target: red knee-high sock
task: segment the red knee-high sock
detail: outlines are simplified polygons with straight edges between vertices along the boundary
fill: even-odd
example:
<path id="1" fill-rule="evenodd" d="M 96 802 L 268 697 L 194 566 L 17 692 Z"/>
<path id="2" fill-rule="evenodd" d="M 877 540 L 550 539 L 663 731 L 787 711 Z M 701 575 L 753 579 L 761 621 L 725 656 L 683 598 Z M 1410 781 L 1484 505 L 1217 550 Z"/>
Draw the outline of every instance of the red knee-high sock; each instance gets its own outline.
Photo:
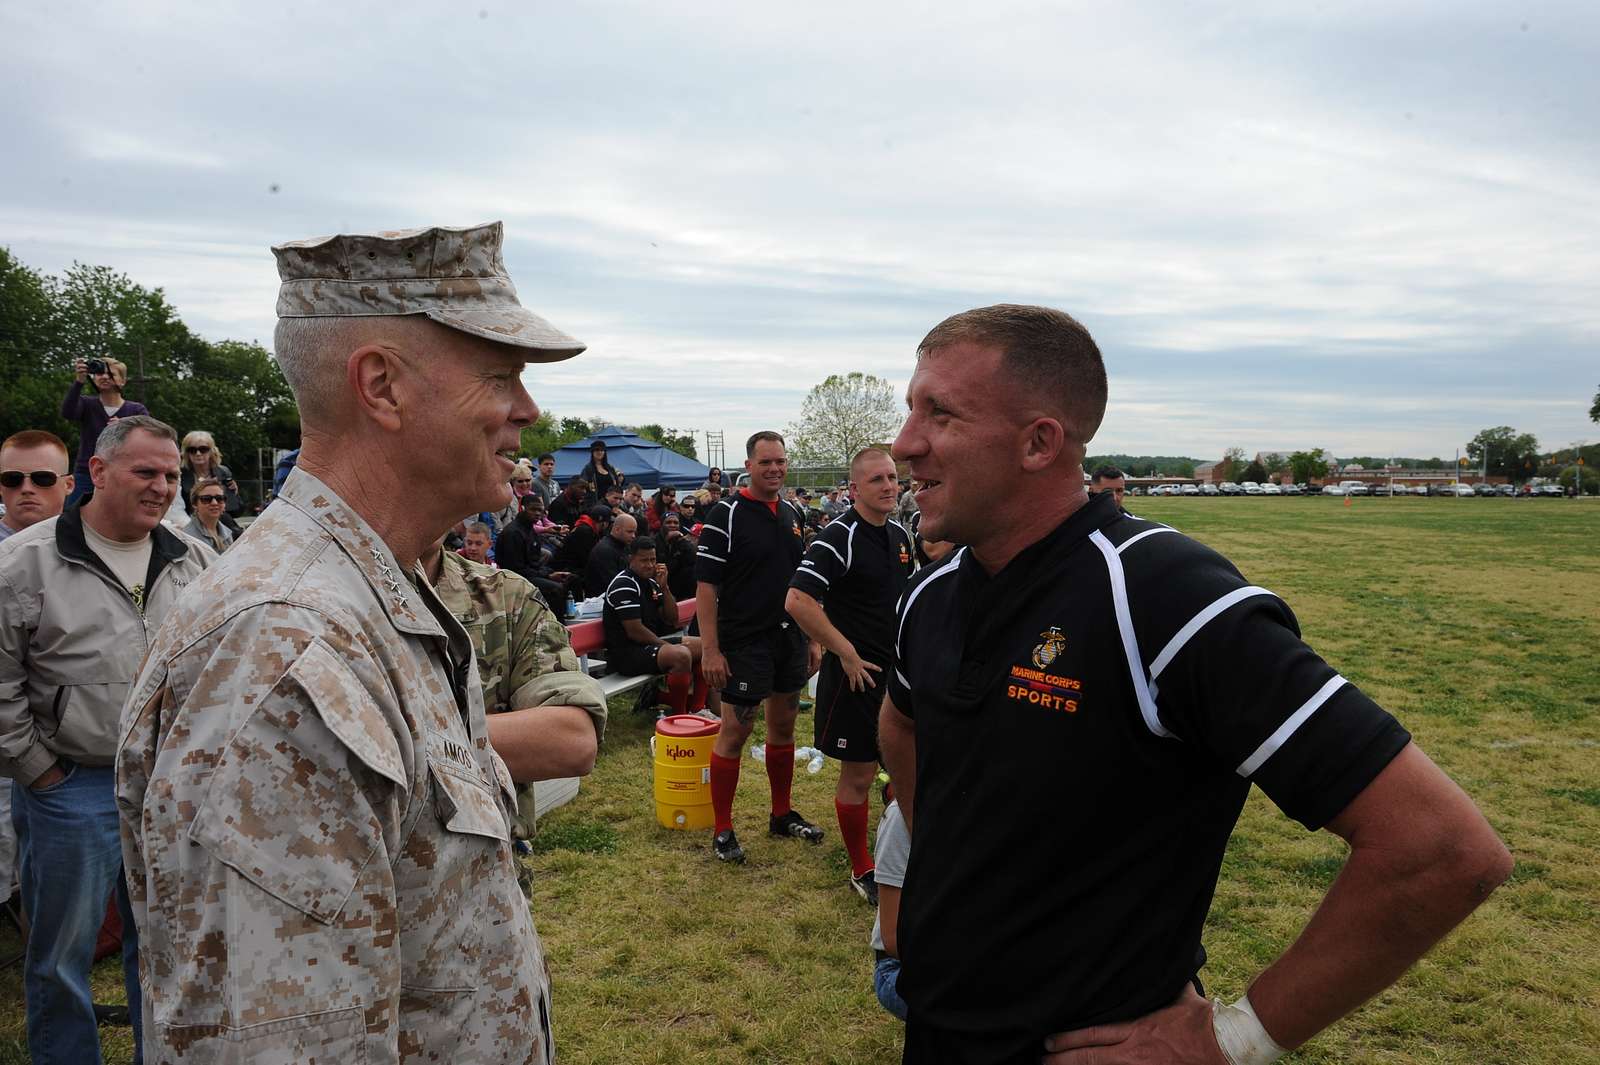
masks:
<path id="1" fill-rule="evenodd" d="M 740 772 L 740 760 L 726 758 L 713 751 L 710 756 L 710 782 L 716 833 L 732 829 L 731 812 Z"/>
<path id="2" fill-rule="evenodd" d="M 695 712 L 706 709 L 708 688 L 700 664 L 696 663 L 693 668 L 693 687 L 687 705 L 688 712 Z"/>
<path id="3" fill-rule="evenodd" d="M 853 875 L 858 877 L 875 867 L 869 854 L 867 838 L 868 803 L 846 804 L 836 798 L 835 807 L 842 838 L 851 862 Z"/>
<path id="4" fill-rule="evenodd" d="M 771 808 L 773 816 L 782 816 L 788 813 L 792 807 L 791 799 L 795 748 L 793 742 L 783 746 L 769 744 L 766 749 L 766 764 L 771 794 Z"/>
<path id="5" fill-rule="evenodd" d="M 688 673 L 670 673 L 666 675 L 667 689 L 667 703 L 674 714 L 681 714 L 685 712 L 692 679 Z"/>

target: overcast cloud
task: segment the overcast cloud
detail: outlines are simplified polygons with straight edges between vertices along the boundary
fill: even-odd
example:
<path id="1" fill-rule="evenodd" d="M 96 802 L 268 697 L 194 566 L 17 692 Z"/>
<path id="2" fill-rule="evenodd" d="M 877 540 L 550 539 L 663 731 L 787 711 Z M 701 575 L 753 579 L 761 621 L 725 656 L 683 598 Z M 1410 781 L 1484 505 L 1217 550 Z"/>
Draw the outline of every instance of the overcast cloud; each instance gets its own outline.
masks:
<path id="1" fill-rule="evenodd" d="M 864 369 L 905 387 L 917 339 L 947 313 L 997 301 L 1047 302 L 1079 316 L 1101 341 L 1111 378 L 1110 411 L 1092 450 L 1218 456 L 1224 448 L 1328 447 L 1340 454 L 1449 454 L 1482 427 L 1509 423 L 1551 447 L 1600 436 L 1586 415 L 1600 377 L 1600 145 L 1600 6 L 1590 3 L 829 4 L 764 5 L 558 4 L 112 5 L 67 2 L 0 7 L 5 109 L 0 115 L 0 242 L 37 269 L 104 262 L 166 292 L 185 319 L 207 337 L 270 340 L 277 280 L 268 244 L 330 232 L 506 220 L 508 265 L 526 304 L 591 345 L 585 357 L 527 373 L 536 400 L 554 412 L 728 432 L 730 461 L 747 432 L 792 421 L 806 390 L 830 373 Z"/>

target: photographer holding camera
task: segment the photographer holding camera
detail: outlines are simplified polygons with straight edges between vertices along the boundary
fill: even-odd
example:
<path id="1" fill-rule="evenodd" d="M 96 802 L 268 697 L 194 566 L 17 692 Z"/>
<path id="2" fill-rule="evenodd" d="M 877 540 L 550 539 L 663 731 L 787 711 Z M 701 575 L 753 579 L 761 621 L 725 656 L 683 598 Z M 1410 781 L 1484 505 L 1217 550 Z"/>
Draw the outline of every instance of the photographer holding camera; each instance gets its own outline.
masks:
<path id="1" fill-rule="evenodd" d="M 93 489 L 89 472 L 89 460 L 93 455 L 100 435 L 111 419 L 150 414 L 143 404 L 123 399 L 122 391 L 127 379 L 127 366 L 120 361 L 109 358 L 75 359 L 74 366 L 75 379 L 68 390 L 61 411 L 63 417 L 78 424 L 80 433 L 74 469 L 75 485 L 65 505 L 69 507 Z M 89 398 L 82 395 L 87 380 L 98 395 Z"/>

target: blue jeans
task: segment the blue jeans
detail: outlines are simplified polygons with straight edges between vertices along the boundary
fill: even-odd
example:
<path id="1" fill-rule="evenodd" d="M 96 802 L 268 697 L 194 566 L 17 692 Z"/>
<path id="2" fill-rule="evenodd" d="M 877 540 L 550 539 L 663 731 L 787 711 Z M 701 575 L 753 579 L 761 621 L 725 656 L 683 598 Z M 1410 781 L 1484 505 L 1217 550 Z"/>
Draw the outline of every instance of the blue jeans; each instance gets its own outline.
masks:
<path id="1" fill-rule="evenodd" d="M 122 959 L 128 1006 L 133 1022 L 136 1064 L 141 1060 L 141 1002 L 137 966 L 137 935 L 124 880 L 112 768 L 66 765 L 68 778 L 39 792 L 18 781 L 13 784 L 13 823 L 17 833 L 20 894 L 30 922 L 24 972 L 28 1042 L 34 1065 L 84 1065 L 101 1061 L 89 979 L 96 942 L 114 891 L 123 925 Z"/>
<path id="2" fill-rule="evenodd" d="M 901 964 L 897 958 L 887 957 L 877 961 L 874 976 L 875 993 L 883 1008 L 904 1022 L 907 1017 L 907 1005 L 898 993 L 897 985 Z"/>

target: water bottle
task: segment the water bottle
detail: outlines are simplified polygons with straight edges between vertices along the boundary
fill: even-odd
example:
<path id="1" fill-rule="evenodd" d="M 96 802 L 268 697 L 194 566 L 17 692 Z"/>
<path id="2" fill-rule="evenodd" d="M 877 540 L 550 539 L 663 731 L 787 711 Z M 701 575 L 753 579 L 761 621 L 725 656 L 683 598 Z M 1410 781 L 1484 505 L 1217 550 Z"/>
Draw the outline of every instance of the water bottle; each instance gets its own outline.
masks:
<path id="1" fill-rule="evenodd" d="M 810 756 L 807 766 L 807 772 L 811 775 L 815 775 L 819 773 L 823 767 L 825 758 L 824 754 L 819 749 L 808 747 L 797 753 L 810 752 Z"/>
<path id="2" fill-rule="evenodd" d="M 577 614 L 577 604 L 574 596 L 569 594 L 566 601 L 565 616 L 568 620 L 576 618 Z"/>
<path id="3" fill-rule="evenodd" d="M 765 764 L 765 749 L 764 744 L 753 744 L 750 750 L 750 756 L 754 761 Z"/>

